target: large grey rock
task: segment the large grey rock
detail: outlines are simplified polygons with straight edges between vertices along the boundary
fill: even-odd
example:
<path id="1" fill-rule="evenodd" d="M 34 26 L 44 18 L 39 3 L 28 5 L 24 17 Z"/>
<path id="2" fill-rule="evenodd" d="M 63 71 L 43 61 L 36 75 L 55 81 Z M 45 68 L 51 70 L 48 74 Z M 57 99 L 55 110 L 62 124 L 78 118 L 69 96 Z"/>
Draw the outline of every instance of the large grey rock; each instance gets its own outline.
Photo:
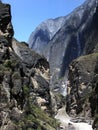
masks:
<path id="1" fill-rule="evenodd" d="M 28 48 L 27 44 L 25 42 L 21 42 L 21 44 L 15 39 L 13 37 L 12 43 L 12 47 L 15 52 L 25 64 L 26 64 L 30 67 L 33 67 L 37 65 L 35 64 L 39 63 L 37 62 L 42 60 L 44 62 L 45 61 L 46 62 L 46 59 L 45 58 L 40 56 L 40 55 L 36 53 L 32 50 Z M 46 67 L 48 66 L 49 68 L 48 63 L 47 61 L 47 66 L 46 63 L 44 65 L 43 63 L 44 67 L 46 64 Z"/>

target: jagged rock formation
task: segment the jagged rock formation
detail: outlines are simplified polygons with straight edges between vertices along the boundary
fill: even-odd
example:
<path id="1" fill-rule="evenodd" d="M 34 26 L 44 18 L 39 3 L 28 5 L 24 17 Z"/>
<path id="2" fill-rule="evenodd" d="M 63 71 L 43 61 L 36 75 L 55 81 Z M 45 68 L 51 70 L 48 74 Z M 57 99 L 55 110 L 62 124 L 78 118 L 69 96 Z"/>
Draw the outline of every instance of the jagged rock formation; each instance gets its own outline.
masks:
<path id="1" fill-rule="evenodd" d="M 6 4 L 0 3 L 0 129 L 3 130 L 31 130 L 29 129 L 36 130 L 55 130 L 56 128 L 56 122 L 54 118 L 50 117 L 52 111 L 51 106 L 50 94 L 49 85 L 49 65 L 45 58 L 43 58 L 27 47 L 26 43 L 20 43 L 16 40 L 12 38 L 13 34 L 13 28 L 11 24 L 11 20 L 10 5 Z"/>
<path id="2" fill-rule="evenodd" d="M 84 117 L 89 120 L 90 119 L 96 117 L 98 110 L 98 94 L 96 90 L 97 90 L 97 71 L 98 63 L 97 65 L 98 59 L 98 53 L 94 53 L 84 56 L 82 56 L 72 62 L 70 66 L 69 73 L 69 79 L 70 83 L 68 87 L 67 103 L 66 102 L 67 110 L 68 114 L 74 117 L 78 116 L 80 117 Z"/>
<path id="3" fill-rule="evenodd" d="M 1 35 L 4 36 L 9 40 L 11 40 L 12 37 L 14 33 L 13 28 L 11 22 L 11 18 L 10 5 L 6 4 L 2 4 L 0 1 L 0 37 Z"/>
<path id="4" fill-rule="evenodd" d="M 87 104 L 84 106 L 84 101 L 86 101 L 87 100 L 87 103 L 88 103 L 88 99 L 90 95 L 92 94 L 92 91 L 93 91 L 93 87 L 92 87 L 92 84 L 94 79 L 95 73 L 94 71 L 95 71 L 96 62 L 97 62 L 98 54 L 97 53 L 89 54 L 90 55 L 82 56 L 72 62 L 72 64 L 70 65 L 70 69 L 69 69 L 69 80 L 70 80 L 70 85 L 69 85 L 71 88 L 68 88 L 69 90 L 68 90 L 68 93 L 70 92 L 70 97 L 72 97 L 72 99 L 70 99 L 70 101 L 68 101 L 68 104 L 70 104 L 70 109 L 68 108 L 68 111 L 70 111 L 71 108 L 73 110 L 72 107 L 76 109 L 76 112 L 73 113 L 76 114 L 80 113 L 82 110 L 84 110 L 84 113 L 81 114 L 84 114 L 84 116 L 90 117 L 89 116 L 91 116 L 91 114 L 90 114 L 91 111 L 90 111 L 90 104 L 88 104 L 88 105 Z M 89 107 L 89 109 L 88 109 L 89 112 L 87 113 L 87 111 L 85 109 L 87 109 L 86 107 L 86 105 L 87 105 L 87 107 Z M 71 102 L 70 101 L 72 101 L 72 107 L 71 107 Z M 83 107 L 85 107 L 84 109 Z M 75 100 L 75 99 L 77 99 Z M 68 105 L 67 106 L 68 107 Z M 78 103 L 79 103 L 79 104 Z M 87 115 L 88 114 L 88 115 Z"/>

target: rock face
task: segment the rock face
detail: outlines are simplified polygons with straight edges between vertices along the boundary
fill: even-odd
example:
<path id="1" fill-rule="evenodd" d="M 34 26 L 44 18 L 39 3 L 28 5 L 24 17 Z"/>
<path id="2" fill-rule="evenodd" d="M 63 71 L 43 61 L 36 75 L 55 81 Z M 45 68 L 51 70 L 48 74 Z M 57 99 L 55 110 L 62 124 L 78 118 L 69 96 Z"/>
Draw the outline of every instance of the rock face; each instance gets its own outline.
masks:
<path id="1" fill-rule="evenodd" d="M 95 11 L 95 12 L 93 15 L 91 22 L 87 28 L 85 30 L 83 35 L 84 39 L 84 43 L 83 55 L 85 56 L 82 56 L 72 62 L 69 68 L 69 83 L 68 87 L 67 104 L 67 111 L 70 115 L 77 116 L 82 116 L 86 118 L 92 118 L 93 116 L 93 120 L 95 117 L 94 125 L 93 123 L 93 128 L 97 128 L 98 124 L 98 102 L 97 83 L 97 76 L 98 58 L 98 47 L 97 49 L 98 43 L 98 24 L 97 26 L 98 18 L 98 4 Z M 90 1 L 90 5 L 93 2 L 97 3 L 97 1 Z"/>
<path id="2" fill-rule="evenodd" d="M 12 38 L 13 34 L 13 29 L 11 24 L 11 20 L 10 5 L 6 4 L 0 3 L 0 129 L 3 130 L 30 130 L 28 129 L 37 130 L 55 130 L 56 128 L 56 120 L 51 117 L 48 116 L 52 114 L 51 105 L 49 85 L 49 65 L 45 58 L 43 58 L 27 47 L 26 43 L 20 43 L 16 40 Z"/>
<path id="3" fill-rule="evenodd" d="M 83 117 L 87 120 L 93 119 L 95 119 L 93 126 L 93 128 L 96 128 L 98 125 L 98 116 L 97 118 L 98 110 L 98 95 L 97 88 L 98 90 L 97 81 L 98 76 L 97 72 L 98 64 L 98 53 L 93 53 L 88 55 L 82 56 L 72 62 L 69 69 L 69 84 L 67 90 L 68 94 L 66 98 L 66 107 L 67 113 L 73 117 Z"/>
<path id="4" fill-rule="evenodd" d="M 95 88 L 94 86 L 95 82 L 94 80 L 96 76 L 95 68 L 97 63 L 98 57 L 98 53 L 94 53 L 84 56 L 82 56 L 72 62 L 69 69 L 69 79 L 70 83 L 68 88 L 69 98 L 67 105 L 67 109 L 72 115 L 71 111 L 75 111 L 74 112 L 73 114 L 77 114 L 76 115 L 80 113 L 81 114 L 87 118 L 87 117 L 91 117 L 90 101 L 89 100 L 90 96 L 92 95 Z M 70 109 L 69 107 L 70 105 Z"/>
<path id="5" fill-rule="evenodd" d="M 60 82 L 57 80 L 65 78 L 64 79 L 60 84 L 58 83 L 58 87 L 62 88 L 61 87 L 63 83 L 63 81 L 66 86 L 66 84 L 64 81 L 66 81 L 66 77 L 68 66 L 71 62 L 74 58 L 75 59 L 84 53 L 87 53 L 83 51 L 85 50 L 83 49 L 87 46 L 86 43 L 85 35 L 92 24 L 92 20 L 97 8 L 97 4 L 96 1 L 88 1 L 81 6 L 75 10 L 68 16 L 67 16 L 65 24 L 62 27 L 56 34 L 55 37 L 49 42 L 47 47 L 45 51 L 45 54 L 48 53 L 49 60 L 50 66 L 50 71 L 52 79 L 52 88 L 55 88 L 56 81 L 57 82 Z"/>
<path id="6" fill-rule="evenodd" d="M 11 18 L 10 5 L 6 4 L 2 4 L 0 1 L 0 35 L 5 36 L 8 40 L 12 40 L 11 39 L 14 33 L 13 32 L 13 28 L 11 22 Z"/>
<path id="7" fill-rule="evenodd" d="M 52 84 L 51 87 L 53 89 L 58 88 L 58 91 L 64 91 L 64 84 L 66 87 L 66 81 L 68 65 L 70 64 L 73 59 L 75 59 L 84 53 L 86 53 L 84 50 L 84 48 L 88 48 L 87 43 L 86 44 L 87 39 L 86 39 L 89 31 L 93 33 L 92 30 L 89 30 L 92 24 L 93 17 L 96 13 L 98 2 L 95 0 L 88 0 L 82 5 L 78 8 L 73 11 L 72 13 L 65 17 L 64 18 L 64 22 L 58 31 L 56 29 L 56 33 L 50 41 L 48 40 L 47 44 L 43 47 L 45 47 L 43 50 L 41 49 L 43 52 L 43 55 L 49 60 L 50 65 L 51 83 Z M 40 46 L 38 47 L 38 51 L 41 45 L 42 46 L 38 41 L 36 42 L 32 41 L 35 43 L 33 43 L 37 48 L 37 44 L 40 44 Z M 31 47 L 35 50 L 36 50 L 33 46 Z M 87 50 L 90 51 L 90 48 Z M 43 32 L 47 35 L 47 33 Z M 42 38 L 46 38 L 46 35 L 45 37 Z M 39 37 L 40 36 L 36 37 L 39 38 Z M 38 52 L 41 54 L 42 54 L 42 53 Z M 96 24 L 97 26 L 97 21 Z M 45 28 L 44 26 L 43 28 Z M 36 34 L 36 31 L 35 32 Z M 93 45 L 92 46 L 93 48 Z"/>
<path id="8" fill-rule="evenodd" d="M 43 52 L 49 41 L 53 38 L 56 33 L 61 27 L 64 23 L 65 21 L 65 17 L 61 17 L 54 19 L 50 19 L 45 21 L 40 24 L 30 36 L 28 43 L 29 43 L 30 48 L 34 49 L 36 52 L 42 55 L 44 55 Z"/>

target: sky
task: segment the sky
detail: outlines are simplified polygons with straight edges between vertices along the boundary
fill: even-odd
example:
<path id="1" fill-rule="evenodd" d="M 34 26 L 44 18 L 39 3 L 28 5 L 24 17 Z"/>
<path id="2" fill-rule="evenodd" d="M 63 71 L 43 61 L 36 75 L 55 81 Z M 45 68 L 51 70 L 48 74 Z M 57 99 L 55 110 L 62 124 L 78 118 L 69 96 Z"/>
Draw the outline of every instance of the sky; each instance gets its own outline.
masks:
<path id="1" fill-rule="evenodd" d="M 9 3 L 11 6 L 12 22 L 14 29 L 14 36 L 17 40 L 21 41 L 25 41 L 26 43 L 28 40 L 30 35 L 39 24 L 47 19 L 54 18 L 62 16 L 65 16 L 71 12 L 77 7 L 82 4 L 85 0 L 2 0 L 4 4 L 5 3 Z"/>

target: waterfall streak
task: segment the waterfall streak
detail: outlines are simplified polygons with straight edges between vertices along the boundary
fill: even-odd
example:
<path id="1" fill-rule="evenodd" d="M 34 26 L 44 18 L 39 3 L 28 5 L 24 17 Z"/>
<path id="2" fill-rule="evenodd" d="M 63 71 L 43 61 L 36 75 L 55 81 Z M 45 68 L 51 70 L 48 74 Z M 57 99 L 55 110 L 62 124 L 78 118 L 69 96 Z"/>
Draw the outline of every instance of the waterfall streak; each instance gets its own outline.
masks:
<path id="1" fill-rule="evenodd" d="M 81 45 L 79 33 L 77 33 L 77 42 L 76 40 L 77 44 L 78 54 L 79 57 L 81 54 Z"/>

